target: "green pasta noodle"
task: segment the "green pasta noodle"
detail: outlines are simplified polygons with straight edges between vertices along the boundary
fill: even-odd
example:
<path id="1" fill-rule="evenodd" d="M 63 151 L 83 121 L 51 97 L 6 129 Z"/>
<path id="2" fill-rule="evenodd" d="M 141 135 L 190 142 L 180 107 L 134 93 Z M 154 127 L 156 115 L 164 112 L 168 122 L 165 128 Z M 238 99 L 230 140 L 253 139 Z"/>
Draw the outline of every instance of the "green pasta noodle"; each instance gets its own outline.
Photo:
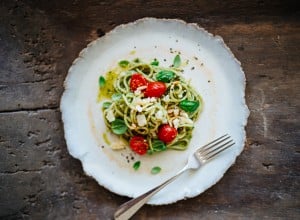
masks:
<path id="1" fill-rule="evenodd" d="M 151 65 L 151 63 L 146 63 L 136 59 L 132 62 L 128 61 L 121 61 L 123 66 L 116 67 L 113 71 L 118 76 L 114 79 L 113 86 L 113 93 L 118 95 L 113 96 L 110 100 L 111 104 L 106 106 L 103 110 L 104 120 L 107 127 L 113 131 L 112 119 L 119 119 L 123 120 L 127 128 L 126 132 L 122 133 L 122 137 L 128 141 L 134 136 L 141 136 L 145 138 L 149 145 L 149 149 L 153 151 L 153 141 L 157 140 L 159 127 L 164 124 L 168 124 L 177 129 L 177 137 L 171 142 L 166 144 L 166 149 L 182 150 L 186 149 L 191 139 L 195 121 L 197 120 L 202 109 L 203 104 L 201 96 L 198 93 L 183 77 L 179 68 L 171 67 L 167 68 L 157 65 Z M 143 88 L 133 91 L 130 88 L 130 81 L 133 73 L 139 73 L 149 82 L 156 82 L 159 74 L 164 77 L 163 73 L 171 75 L 171 79 L 164 82 L 167 88 L 165 93 L 159 98 L 144 97 Z M 146 123 L 141 126 L 138 120 L 139 115 L 143 115 L 146 119 Z M 185 109 L 185 103 L 188 109 L 190 103 L 194 104 L 193 109 L 189 111 Z"/>

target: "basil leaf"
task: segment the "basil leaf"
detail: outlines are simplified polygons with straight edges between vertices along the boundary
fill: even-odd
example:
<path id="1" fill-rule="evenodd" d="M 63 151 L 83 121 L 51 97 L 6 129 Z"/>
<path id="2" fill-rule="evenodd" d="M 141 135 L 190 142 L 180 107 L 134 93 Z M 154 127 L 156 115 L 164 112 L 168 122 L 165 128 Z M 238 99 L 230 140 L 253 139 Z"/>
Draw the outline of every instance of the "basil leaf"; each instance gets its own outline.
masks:
<path id="1" fill-rule="evenodd" d="M 181 59 L 179 55 L 177 54 L 174 59 L 173 62 L 173 66 L 174 68 L 178 68 L 181 64 Z"/>
<path id="2" fill-rule="evenodd" d="M 159 61 L 156 59 L 154 59 L 150 64 L 154 66 L 158 66 L 159 65 Z"/>
<path id="3" fill-rule="evenodd" d="M 122 119 L 117 119 L 113 121 L 111 125 L 111 128 L 113 132 L 114 133 L 118 135 L 124 134 L 127 130 L 128 129 L 125 123 Z"/>
<path id="4" fill-rule="evenodd" d="M 112 101 L 116 101 L 122 98 L 122 95 L 119 93 L 114 93 L 111 98 L 112 98 Z"/>
<path id="5" fill-rule="evenodd" d="M 200 104 L 199 101 L 194 101 L 184 100 L 180 102 L 179 105 L 180 108 L 187 112 L 192 112 L 196 111 Z"/>
<path id="6" fill-rule="evenodd" d="M 120 67 L 124 68 L 128 66 L 129 62 L 130 61 L 124 60 L 122 60 L 118 63 Z"/>
<path id="7" fill-rule="evenodd" d="M 138 170 L 140 166 L 141 162 L 140 161 L 136 161 L 133 165 L 133 169 L 136 170 Z"/>
<path id="8" fill-rule="evenodd" d="M 161 168 L 157 166 L 156 166 L 152 168 L 151 171 L 152 174 L 156 174 L 160 172 L 161 170 Z"/>
<path id="9" fill-rule="evenodd" d="M 155 152 L 159 152 L 164 151 L 167 149 L 165 144 L 163 144 L 165 143 L 159 140 L 154 140 L 152 143 L 152 147 Z"/>
<path id="10" fill-rule="evenodd" d="M 161 71 L 156 75 L 156 79 L 159 81 L 163 82 L 168 83 L 175 77 L 175 73 L 173 71 L 167 70 L 163 70 Z"/>
<path id="11" fill-rule="evenodd" d="M 98 81 L 99 83 L 100 88 L 104 87 L 106 82 L 105 78 L 102 76 L 100 76 Z"/>
<path id="12" fill-rule="evenodd" d="M 103 110 L 104 109 L 108 109 L 111 105 L 113 103 L 109 102 L 104 102 L 102 105 Z"/>

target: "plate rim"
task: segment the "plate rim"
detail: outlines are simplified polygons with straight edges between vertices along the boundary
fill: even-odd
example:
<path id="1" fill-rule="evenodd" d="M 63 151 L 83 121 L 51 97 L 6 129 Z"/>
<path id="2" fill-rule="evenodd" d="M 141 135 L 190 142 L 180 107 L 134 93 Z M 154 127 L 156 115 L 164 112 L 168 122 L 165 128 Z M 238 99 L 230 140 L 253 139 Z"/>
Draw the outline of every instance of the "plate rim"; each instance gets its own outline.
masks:
<path id="1" fill-rule="evenodd" d="M 70 91 L 68 84 L 70 80 L 69 79 L 73 72 L 72 71 L 74 66 L 78 65 L 79 62 L 84 61 L 84 57 L 86 53 L 88 53 L 89 49 L 99 42 L 108 38 L 112 35 L 116 34 L 119 30 L 142 23 L 153 22 L 153 21 L 174 22 L 181 23 L 182 25 L 192 27 L 210 37 L 210 39 L 215 40 L 223 47 L 231 58 L 234 63 L 239 66 L 239 70 L 241 73 L 243 83 L 242 88 L 243 92 L 242 101 L 243 99 L 242 107 L 245 113 L 245 117 L 242 124 L 243 134 L 244 134 L 243 141 L 244 143 L 239 152 L 235 155 L 234 160 L 228 168 L 226 168 L 221 177 L 208 187 L 204 191 L 205 191 L 216 184 L 224 175 L 227 170 L 232 166 L 233 166 L 237 158 L 243 150 L 245 146 L 246 136 L 246 127 L 247 123 L 250 113 L 246 100 L 246 76 L 241 65 L 241 63 L 235 56 L 230 49 L 225 43 L 222 37 L 218 35 L 214 35 L 198 25 L 197 23 L 189 23 L 185 21 L 180 19 L 164 18 L 144 17 L 135 21 L 124 24 L 119 25 L 115 27 L 109 31 L 103 36 L 96 39 L 91 42 L 84 48 L 79 52 L 79 54 L 72 63 L 68 70 L 66 77 L 63 84 L 64 88 L 60 103 L 60 109 L 62 116 L 62 118 L 64 137 L 66 141 L 67 148 L 69 152 L 72 156 L 80 161 L 82 165 L 84 173 L 89 176 L 96 180 L 98 184 L 102 186 L 106 189 L 110 191 L 119 195 L 124 196 L 132 197 L 132 196 L 123 192 L 123 193 L 116 192 L 112 187 L 108 187 L 104 184 L 100 182 L 93 176 L 88 173 L 85 167 L 84 162 L 84 157 L 77 156 L 72 149 L 68 143 L 68 139 L 65 130 L 64 103 L 63 103 L 67 96 Z M 183 196 L 182 198 L 173 200 L 174 201 L 163 203 L 158 204 L 152 203 L 148 204 L 155 205 L 164 205 L 174 203 L 180 200 L 187 198 L 191 198 L 197 196 L 203 192 L 203 191 L 195 193 L 191 196 Z"/>

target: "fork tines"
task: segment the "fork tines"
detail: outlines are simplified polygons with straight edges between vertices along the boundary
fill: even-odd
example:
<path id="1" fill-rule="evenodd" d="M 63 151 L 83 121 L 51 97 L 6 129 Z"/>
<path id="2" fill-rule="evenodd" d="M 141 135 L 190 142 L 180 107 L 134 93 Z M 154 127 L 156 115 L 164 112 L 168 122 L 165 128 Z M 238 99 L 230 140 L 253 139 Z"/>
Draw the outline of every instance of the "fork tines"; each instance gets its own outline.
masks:
<path id="1" fill-rule="evenodd" d="M 197 151 L 198 156 L 200 156 L 202 160 L 209 160 L 223 151 L 235 144 L 231 137 L 227 134 L 224 135 L 205 145 Z"/>

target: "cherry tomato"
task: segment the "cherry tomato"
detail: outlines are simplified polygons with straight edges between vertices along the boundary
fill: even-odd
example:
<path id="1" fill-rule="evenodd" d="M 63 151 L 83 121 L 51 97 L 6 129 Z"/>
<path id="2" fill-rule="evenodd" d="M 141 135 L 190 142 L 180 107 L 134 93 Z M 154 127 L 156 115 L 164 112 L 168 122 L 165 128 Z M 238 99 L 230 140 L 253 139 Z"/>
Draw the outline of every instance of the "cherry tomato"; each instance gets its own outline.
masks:
<path id="1" fill-rule="evenodd" d="M 135 152 L 140 155 L 144 155 L 147 152 L 148 148 L 148 144 L 147 142 L 143 137 L 139 136 L 135 136 L 131 138 L 129 142 L 130 146 L 131 149 Z"/>
<path id="2" fill-rule="evenodd" d="M 177 136 L 177 132 L 176 128 L 172 127 L 171 126 L 167 124 L 164 124 L 160 126 L 158 132 L 158 138 L 162 141 L 166 143 L 172 142 L 176 137 Z"/>
<path id="3" fill-rule="evenodd" d="M 158 98 L 162 96 L 165 92 L 167 88 L 165 84 L 162 82 L 150 82 L 147 87 L 144 93 L 145 96 L 148 97 L 156 97 Z"/>
<path id="4" fill-rule="evenodd" d="M 142 74 L 138 73 L 134 73 L 131 77 L 130 82 L 130 87 L 131 91 L 135 91 L 138 87 L 142 86 L 146 86 L 148 83 L 147 79 L 145 78 L 144 77 Z"/>

